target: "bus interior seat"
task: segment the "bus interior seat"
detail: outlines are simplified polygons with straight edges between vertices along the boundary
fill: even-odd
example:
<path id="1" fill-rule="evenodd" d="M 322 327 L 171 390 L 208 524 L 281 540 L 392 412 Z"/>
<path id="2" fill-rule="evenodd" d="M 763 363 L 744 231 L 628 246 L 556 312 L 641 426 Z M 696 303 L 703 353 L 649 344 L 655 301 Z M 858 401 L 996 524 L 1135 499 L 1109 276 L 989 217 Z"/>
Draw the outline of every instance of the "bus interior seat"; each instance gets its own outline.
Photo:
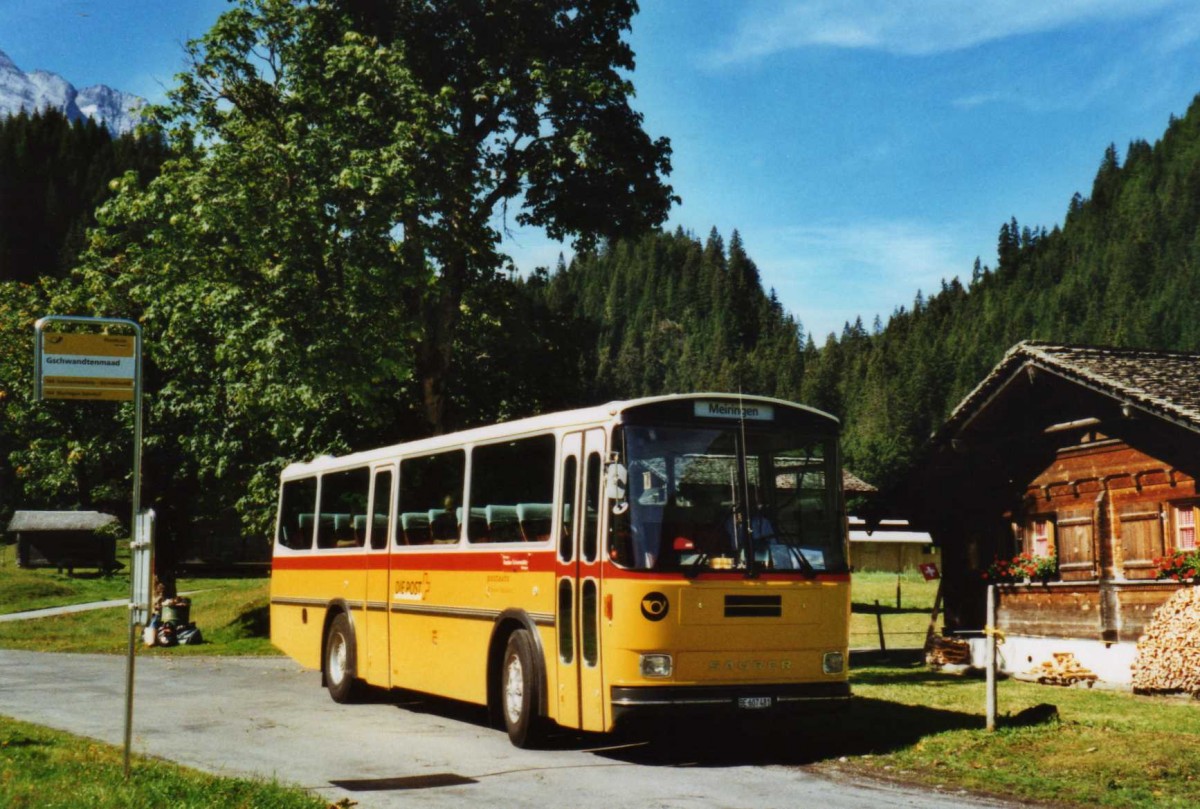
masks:
<path id="1" fill-rule="evenodd" d="M 454 513 L 445 509 L 435 508 L 427 512 L 428 519 L 432 541 L 436 544 L 448 544 L 457 542 L 459 537 L 458 524 Z"/>
<path id="2" fill-rule="evenodd" d="M 296 533 L 293 534 L 292 539 L 289 545 L 293 547 L 307 547 L 311 545 L 314 520 L 314 513 L 300 513 L 298 516 L 298 527 Z"/>
<path id="3" fill-rule="evenodd" d="M 405 544 L 414 545 L 428 544 L 432 539 L 429 528 L 429 518 L 427 512 L 406 512 L 401 514 L 401 529 Z"/>
<path id="4" fill-rule="evenodd" d="M 489 537 L 485 509 L 472 507 L 469 513 L 468 537 L 474 542 L 488 541 Z M 458 507 L 455 512 L 457 527 L 461 529 L 463 507 Z"/>
<path id="5" fill-rule="evenodd" d="M 329 512 L 321 512 L 317 514 L 317 531 L 316 544 L 318 548 L 331 548 L 335 547 L 336 528 L 335 523 L 336 514 Z"/>
<path id="6" fill-rule="evenodd" d="M 353 547 L 356 543 L 352 515 L 348 513 L 334 513 L 329 515 L 322 514 L 322 520 L 327 516 L 331 517 L 332 547 Z"/>
<path id="7" fill-rule="evenodd" d="M 488 505 L 485 509 L 485 516 L 490 540 L 496 542 L 511 542 L 523 540 L 518 519 L 516 506 L 508 505 Z"/>
<path id="8" fill-rule="evenodd" d="M 520 503 L 516 505 L 517 517 L 525 541 L 538 542 L 543 541 L 549 537 L 553 508 L 551 503 Z"/>

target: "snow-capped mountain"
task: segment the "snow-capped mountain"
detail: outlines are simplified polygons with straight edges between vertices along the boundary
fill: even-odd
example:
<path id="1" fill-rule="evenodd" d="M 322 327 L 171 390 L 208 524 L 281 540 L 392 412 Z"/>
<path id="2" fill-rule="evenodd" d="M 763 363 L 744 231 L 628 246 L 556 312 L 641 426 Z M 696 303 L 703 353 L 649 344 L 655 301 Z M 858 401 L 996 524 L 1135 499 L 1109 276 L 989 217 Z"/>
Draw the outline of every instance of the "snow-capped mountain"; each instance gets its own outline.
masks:
<path id="1" fill-rule="evenodd" d="M 130 132 L 136 125 L 145 102 L 143 98 L 113 89 L 105 85 L 97 85 L 79 90 L 59 75 L 41 70 L 25 73 L 2 51 L 0 51 L 0 118 L 17 114 L 23 109 L 31 113 L 49 107 L 64 113 L 71 121 L 90 117 L 105 125 L 115 134 Z"/>

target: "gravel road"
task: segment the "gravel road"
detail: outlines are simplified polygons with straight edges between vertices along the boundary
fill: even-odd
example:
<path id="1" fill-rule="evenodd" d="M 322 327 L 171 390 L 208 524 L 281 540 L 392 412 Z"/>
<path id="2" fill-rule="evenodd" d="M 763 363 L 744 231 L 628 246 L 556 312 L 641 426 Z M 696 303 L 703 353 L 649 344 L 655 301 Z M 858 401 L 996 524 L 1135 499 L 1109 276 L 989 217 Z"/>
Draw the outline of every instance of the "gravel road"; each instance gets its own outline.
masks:
<path id="1" fill-rule="evenodd" d="M 847 808 L 1002 806 L 960 794 L 830 780 L 799 766 L 775 763 L 779 757 L 741 746 L 698 755 L 694 744 L 677 753 L 662 742 L 562 734 L 548 750 L 528 751 L 512 748 L 505 733 L 487 727 L 481 709 L 397 692 L 378 692 L 364 704 L 336 705 L 319 686 L 319 675 L 282 658 L 155 657 L 137 659 L 134 750 L 221 774 L 270 778 L 308 788 L 332 801 L 348 796 L 362 809 L 487 806 L 590 809 L 636 806 L 642 809 L 806 807 Z M 123 741 L 124 657 L 50 654 L 0 650 L 0 714 L 119 744 Z"/>

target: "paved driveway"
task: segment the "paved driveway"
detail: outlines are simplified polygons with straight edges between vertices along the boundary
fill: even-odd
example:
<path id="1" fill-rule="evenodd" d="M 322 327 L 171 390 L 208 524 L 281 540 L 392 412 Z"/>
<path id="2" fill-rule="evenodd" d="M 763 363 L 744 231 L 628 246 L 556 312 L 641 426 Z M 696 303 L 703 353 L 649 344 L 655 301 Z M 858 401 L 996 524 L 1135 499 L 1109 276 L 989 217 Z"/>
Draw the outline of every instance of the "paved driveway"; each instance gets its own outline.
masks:
<path id="1" fill-rule="evenodd" d="M 565 734 L 549 750 L 525 751 L 511 747 L 505 734 L 486 727 L 482 710 L 449 702 L 381 692 L 366 704 L 336 705 L 318 686 L 320 676 L 282 658 L 138 658 L 134 730 L 136 752 L 159 756 L 215 773 L 273 778 L 308 788 L 332 800 L 350 796 L 362 808 L 485 806 L 592 809 L 623 807 L 823 807 L 949 807 L 999 805 L 966 800 L 966 796 L 830 781 L 800 767 L 766 763 L 779 758 L 758 750 L 723 750 L 714 755 L 679 754 L 643 743 Z M 117 656 L 48 654 L 0 650 L 0 713 L 121 745 L 123 736 L 124 658 Z"/>

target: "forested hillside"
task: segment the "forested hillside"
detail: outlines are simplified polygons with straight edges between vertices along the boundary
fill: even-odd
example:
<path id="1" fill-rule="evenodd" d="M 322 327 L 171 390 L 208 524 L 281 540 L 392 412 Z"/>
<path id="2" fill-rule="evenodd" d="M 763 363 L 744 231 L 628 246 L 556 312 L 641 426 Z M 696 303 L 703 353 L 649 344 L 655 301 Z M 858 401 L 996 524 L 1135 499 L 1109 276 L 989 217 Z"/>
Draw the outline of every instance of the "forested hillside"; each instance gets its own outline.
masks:
<path id="1" fill-rule="evenodd" d="M 652 234 L 635 241 L 622 241 L 597 253 L 579 256 L 569 268 L 560 266 L 547 283 L 528 284 L 530 292 L 543 294 L 550 309 L 578 323 L 570 332 L 580 355 L 587 357 L 577 389 L 580 400 L 638 396 L 685 390 L 753 391 L 782 396 L 795 396 L 805 375 L 799 326 L 772 295 L 764 295 L 757 269 L 734 230 L 727 250 L 715 228 L 704 243 L 686 233 Z"/>
<path id="2" fill-rule="evenodd" d="M 547 288 L 552 307 L 585 320 L 592 345 L 579 386 L 595 385 L 593 399 L 700 388 L 740 389 L 798 399 L 843 417 L 847 464 L 870 480 L 884 485 L 898 478 L 925 438 L 1014 343 L 1024 339 L 1187 350 L 1200 350 L 1200 319 L 1194 312 L 1200 297 L 1200 106 L 1195 103 L 1184 118 L 1173 118 L 1159 143 L 1132 142 L 1122 164 L 1115 146 L 1105 151 L 1089 196 L 1070 199 L 1062 228 L 1022 227 L 1015 218 L 1000 225 L 995 267 L 977 264 L 926 297 L 914 289 L 915 300 L 869 331 L 858 321 L 824 340 L 819 350 L 809 337 L 803 344 L 798 325 L 761 286 L 756 269 L 734 232 L 726 255 L 714 230 L 704 245 L 681 233 L 646 238 L 580 257 L 551 276 Z"/>
<path id="3" fill-rule="evenodd" d="M 95 225 L 94 210 L 109 193 L 109 182 L 129 169 L 151 177 L 166 156 L 163 144 L 157 138 L 113 137 L 105 127 L 90 119 L 70 122 L 63 113 L 49 109 L 32 115 L 25 112 L 0 120 L 0 281 L 32 282 L 40 277 L 66 275 L 84 244 L 86 229 Z"/>

